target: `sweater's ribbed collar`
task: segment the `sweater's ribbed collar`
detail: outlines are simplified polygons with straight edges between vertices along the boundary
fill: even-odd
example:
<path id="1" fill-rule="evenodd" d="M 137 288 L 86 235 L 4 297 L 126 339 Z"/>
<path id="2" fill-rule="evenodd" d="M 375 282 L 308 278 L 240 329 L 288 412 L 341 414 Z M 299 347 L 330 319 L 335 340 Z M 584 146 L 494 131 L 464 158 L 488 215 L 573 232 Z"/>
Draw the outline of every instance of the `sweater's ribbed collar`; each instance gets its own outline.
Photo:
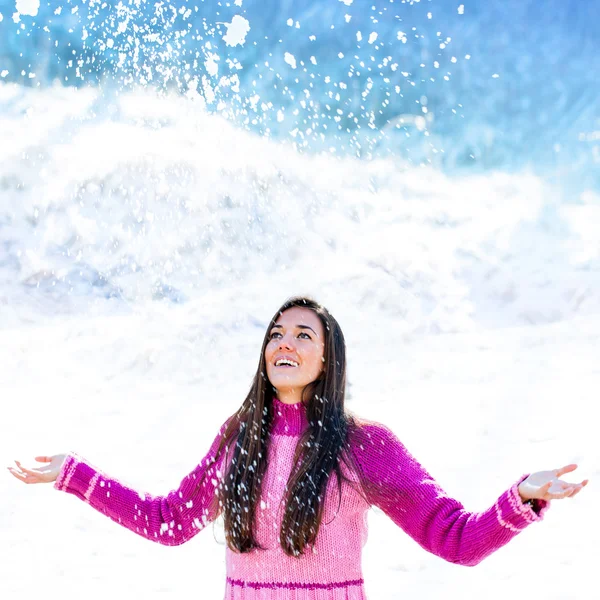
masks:
<path id="1" fill-rule="evenodd" d="M 303 403 L 291 404 L 286 404 L 274 398 L 273 403 L 273 422 L 271 430 L 273 434 L 294 436 L 299 435 L 305 430 L 308 424 L 305 407 Z"/>

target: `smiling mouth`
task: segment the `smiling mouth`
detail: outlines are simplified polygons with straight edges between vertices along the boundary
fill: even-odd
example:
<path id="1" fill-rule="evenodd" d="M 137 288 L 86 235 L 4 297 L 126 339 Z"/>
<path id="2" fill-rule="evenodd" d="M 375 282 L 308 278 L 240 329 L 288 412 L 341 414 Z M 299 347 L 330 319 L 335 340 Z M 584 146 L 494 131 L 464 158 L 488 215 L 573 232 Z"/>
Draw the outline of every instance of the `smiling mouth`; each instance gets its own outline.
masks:
<path id="1" fill-rule="evenodd" d="M 300 364 L 290 359 L 280 359 L 275 362 L 275 366 L 278 367 L 297 368 Z"/>

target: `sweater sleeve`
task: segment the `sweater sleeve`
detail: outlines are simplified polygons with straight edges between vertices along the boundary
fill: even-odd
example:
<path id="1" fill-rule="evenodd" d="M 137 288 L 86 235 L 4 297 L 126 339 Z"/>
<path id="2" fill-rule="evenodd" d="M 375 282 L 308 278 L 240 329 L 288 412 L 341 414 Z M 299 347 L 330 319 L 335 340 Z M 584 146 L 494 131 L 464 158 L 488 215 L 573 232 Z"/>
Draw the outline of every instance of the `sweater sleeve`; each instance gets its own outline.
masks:
<path id="1" fill-rule="evenodd" d="M 467 566 L 474 566 L 507 543 L 531 523 L 541 520 L 550 503 L 542 500 L 538 501 L 535 511 L 520 500 L 517 485 L 529 475 L 524 475 L 499 497 L 490 508 L 482 512 L 468 512 L 460 502 L 448 496 L 425 469 L 416 460 L 390 430 L 379 424 L 366 424 L 359 427 L 351 436 L 351 448 L 361 473 L 368 501 L 381 509 L 399 526 L 426 550 L 452 563 Z"/>
<path id="2" fill-rule="evenodd" d="M 214 441 L 208 453 L 196 468 L 183 479 L 178 488 L 163 496 L 155 496 L 134 490 L 97 469 L 73 452 L 68 454 L 54 485 L 55 489 L 69 493 L 79 498 L 117 523 L 147 539 L 168 546 L 180 545 L 189 540 L 218 516 L 216 493 L 223 476 L 224 454 L 216 462 L 216 454 L 225 428 L 224 424 Z"/>

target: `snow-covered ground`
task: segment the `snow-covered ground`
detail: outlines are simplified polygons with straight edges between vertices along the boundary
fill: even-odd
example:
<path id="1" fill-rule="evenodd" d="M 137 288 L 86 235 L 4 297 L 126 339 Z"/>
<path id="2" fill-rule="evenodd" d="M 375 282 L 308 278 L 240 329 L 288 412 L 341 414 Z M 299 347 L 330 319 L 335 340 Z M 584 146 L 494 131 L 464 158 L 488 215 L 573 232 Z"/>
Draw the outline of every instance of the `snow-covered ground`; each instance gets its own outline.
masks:
<path id="1" fill-rule="evenodd" d="M 546 183 L 530 174 L 506 175 L 499 172 L 459 179 L 401 164 L 298 155 L 291 146 L 250 136 L 205 113 L 191 99 L 152 96 L 149 92 L 126 93 L 106 104 L 97 90 L 31 90 L 0 84 L 0 268 L 0 457 L 5 463 L 73 449 L 109 473 L 153 494 L 169 491 L 203 457 L 218 425 L 239 406 L 250 384 L 265 327 L 272 313 L 291 294 L 310 293 L 330 308 L 345 330 L 349 352 L 349 409 L 390 426 L 447 491 L 473 510 L 485 509 L 523 473 L 579 463 L 569 480 L 591 479 L 587 488 L 573 500 L 556 501 L 546 517 L 474 569 L 455 566 L 429 555 L 376 510 L 370 515 L 370 538 L 364 553 L 366 585 L 372 599 L 541 597 L 547 600 L 597 597 L 596 584 L 600 458 L 595 407 L 600 381 L 598 354 L 600 335 L 600 199 L 591 191 L 567 204 L 559 203 Z M 0 598 L 34 599 L 57 592 L 63 598 L 188 597 L 220 599 L 224 585 L 224 545 L 220 527 L 209 528 L 181 548 L 164 548 L 136 537 L 77 500 L 46 486 L 23 486 L 7 473 L 0 480 Z"/>
<path id="2" fill-rule="evenodd" d="M 575 461 L 581 466 L 572 479 L 589 477 L 592 483 L 574 500 L 556 501 L 542 523 L 535 524 L 476 568 L 456 567 L 426 553 L 379 512 L 370 513 L 370 537 L 364 553 L 365 575 L 371 598 L 501 598 L 510 595 L 564 599 L 592 597 L 598 556 L 597 541 L 600 528 L 594 516 L 600 497 L 596 483 L 600 462 L 595 405 L 600 378 L 597 362 L 600 318 L 578 318 L 559 324 L 407 339 L 394 321 L 373 311 L 341 311 L 349 334 L 351 410 L 389 424 L 446 489 L 472 510 L 484 509 L 523 472 L 556 467 Z M 262 331 L 252 323 L 233 323 L 240 298 L 222 299 L 207 325 L 201 309 L 192 307 L 151 310 L 128 316 L 64 318 L 51 323 L 5 329 L 0 335 L 2 407 L 0 454 L 6 465 L 15 457 L 26 460 L 37 454 L 75 449 L 101 468 L 141 489 L 161 493 L 173 488 L 204 454 L 217 426 L 236 408 L 246 390 L 257 359 Z M 101 597 L 175 597 L 220 598 L 224 583 L 224 539 L 219 527 L 206 529 L 183 547 L 167 548 L 154 545 L 119 527 L 78 500 L 44 486 L 23 486 L 6 473 L 2 480 L 0 588 L 1 597 L 31 599 L 53 592 L 64 598 Z M 270 293 L 255 317 L 264 321 L 280 299 Z"/>

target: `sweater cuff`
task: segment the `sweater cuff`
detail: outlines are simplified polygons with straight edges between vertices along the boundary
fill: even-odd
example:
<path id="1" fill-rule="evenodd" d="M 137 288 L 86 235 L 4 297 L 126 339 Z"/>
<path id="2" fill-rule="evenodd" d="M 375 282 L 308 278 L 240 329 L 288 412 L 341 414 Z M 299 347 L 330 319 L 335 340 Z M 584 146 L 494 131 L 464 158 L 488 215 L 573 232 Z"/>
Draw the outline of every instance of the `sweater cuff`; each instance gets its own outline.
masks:
<path id="1" fill-rule="evenodd" d="M 550 501 L 542 500 L 537 500 L 536 504 L 537 511 L 533 510 L 531 506 L 524 504 L 518 491 L 518 485 L 528 477 L 526 473 L 498 499 L 495 506 L 497 519 L 501 525 L 515 532 L 522 530 L 530 524 L 537 521 L 541 521 L 550 506 Z"/>
<path id="2" fill-rule="evenodd" d="M 88 501 L 99 475 L 98 471 L 88 464 L 80 457 L 74 453 L 69 453 L 65 459 L 60 472 L 54 484 L 55 489 L 77 496 L 83 500 Z"/>

